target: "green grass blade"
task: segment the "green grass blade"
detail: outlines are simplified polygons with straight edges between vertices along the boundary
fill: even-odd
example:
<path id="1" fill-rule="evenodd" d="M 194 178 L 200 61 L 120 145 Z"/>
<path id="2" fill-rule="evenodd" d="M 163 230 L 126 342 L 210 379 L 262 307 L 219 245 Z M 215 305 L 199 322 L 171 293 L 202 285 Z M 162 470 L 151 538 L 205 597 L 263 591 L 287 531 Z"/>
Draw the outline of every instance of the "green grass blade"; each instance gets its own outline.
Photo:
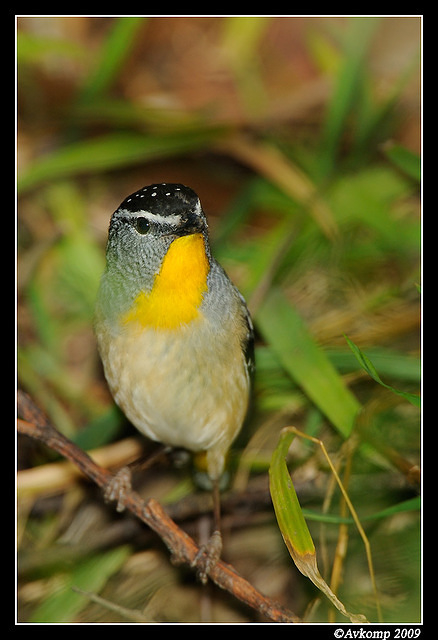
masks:
<path id="1" fill-rule="evenodd" d="M 415 497 L 397 504 L 374 513 L 367 516 L 361 516 L 361 521 L 373 521 L 387 518 L 393 515 L 415 511 L 419 511 L 421 508 L 421 499 L 419 495 Z M 348 524 L 353 525 L 355 520 L 351 517 L 344 517 L 333 514 L 318 513 L 310 509 L 302 509 L 303 514 L 307 520 L 315 521 L 330 524 Z"/>
<path id="2" fill-rule="evenodd" d="M 73 143 L 39 159 L 27 169 L 18 181 L 18 191 L 22 193 L 46 181 L 68 177 L 90 171 L 95 172 L 119 168 L 136 164 L 140 162 L 176 155 L 200 148 L 211 141 L 214 132 L 199 131 L 186 133 L 156 136 L 128 132 L 124 133 L 112 133 L 94 138 Z"/>
<path id="3" fill-rule="evenodd" d="M 143 17 L 131 17 L 121 17 L 113 21 L 111 30 L 101 49 L 98 63 L 94 68 L 84 84 L 79 96 L 79 101 L 87 102 L 105 93 L 116 79 L 123 65 L 132 49 L 137 31 L 147 19 Z"/>
<path id="4" fill-rule="evenodd" d="M 271 17 L 263 16 L 229 16 L 223 20 L 222 46 L 232 64 L 241 69 L 245 67 L 252 62 L 257 54 L 260 40 L 265 31 Z"/>
<path id="5" fill-rule="evenodd" d="M 345 337 L 347 342 L 362 368 L 367 372 L 370 377 L 382 386 L 390 390 L 394 393 L 404 398 L 416 407 L 420 407 L 421 401 L 420 397 L 415 394 L 398 390 L 382 381 L 375 367 L 369 358 L 346 336 Z"/>
<path id="6" fill-rule="evenodd" d="M 367 622 L 363 615 L 350 613 L 333 592 L 322 577 L 318 569 L 314 544 L 302 512 L 286 463 L 286 458 L 291 442 L 296 434 L 288 428 L 284 428 L 281 433 L 279 442 L 273 454 L 269 471 L 270 485 L 270 492 L 277 520 L 283 539 L 298 570 L 318 587 L 338 610 L 353 622 Z"/>
<path id="7" fill-rule="evenodd" d="M 30 622 L 45 623 L 59 623 L 74 622 L 74 619 L 89 602 L 79 593 L 73 591 L 72 587 L 78 587 L 83 590 L 98 593 L 113 574 L 120 569 L 130 552 L 127 546 L 117 548 L 106 553 L 88 558 L 74 566 L 71 572 L 65 576 L 61 584 L 61 576 L 59 587 L 52 592 L 37 608 L 31 616 Z"/>
<path id="8" fill-rule="evenodd" d="M 299 315 L 286 299 L 280 290 L 273 289 L 267 296 L 256 313 L 255 320 L 259 330 L 276 355 L 287 372 L 305 392 L 308 397 L 326 416 L 344 437 L 349 437 L 356 417 L 361 405 L 349 390 L 325 353 L 316 343 Z"/>
<path id="9" fill-rule="evenodd" d="M 385 150 L 386 155 L 396 167 L 402 171 L 403 173 L 417 182 L 420 183 L 421 179 L 421 159 L 419 155 L 400 145 L 395 143 L 388 146 Z"/>
<path id="10" fill-rule="evenodd" d="M 394 350 L 378 347 L 372 347 L 367 350 L 368 357 L 372 360 L 380 375 L 387 376 L 402 381 L 413 382 L 419 384 L 421 381 L 421 362 L 418 357 L 404 354 Z M 334 365 L 337 370 L 343 373 L 349 373 L 357 370 L 357 359 L 350 349 L 334 348 L 328 348 L 326 352 L 330 360 Z"/>
<path id="11" fill-rule="evenodd" d="M 263 82 L 258 69 L 258 57 L 261 39 L 271 18 L 266 16 L 230 16 L 222 19 L 222 35 L 220 47 L 234 77 L 235 88 L 240 96 L 242 104 L 248 113 L 254 113 L 262 111 L 266 104 L 267 98 Z"/>
<path id="12" fill-rule="evenodd" d="M 302 512 L 300 505 L 286 465 L 286 457 L 294 436 L 292 432 L 283 430 L 278 444 L 273 454 L 269 471 L 270 485 L 270 491 L 278 524 L 286 545 L 299 570 L 303 572 L 301 568 L 301 560 L 303 556 L 315 554 L 315 547 Z"/>
<path id="13" fill-rule="evenodd" d="M 356 100 L 358 88 L 362 83 L 364 63 L 366 54 L 379 22 L 379 18 L 355 16 L 351 18 L 347 30 L 345 47 L 343 52 L 344 56 L 335 85 L 333 96 L 328 109 L 322 140 L 320 159 L 320 175 L 324 176 L 329 175 L 335 164 L 341 140 L 346 127 L 346 122 Z"/>
<path id="14" fill-rule="evenodd" d="M 20 73 L 24 65 L 30 65 L 35 66 L 42 63 L 48 56 L 52 55 L 69 60 L 84 60 L 84 49 L 77 43 L 58 38 L 37 36 L 22 31 L 18 31 L 17 36 L 17 56 L 18 70 Z"/>

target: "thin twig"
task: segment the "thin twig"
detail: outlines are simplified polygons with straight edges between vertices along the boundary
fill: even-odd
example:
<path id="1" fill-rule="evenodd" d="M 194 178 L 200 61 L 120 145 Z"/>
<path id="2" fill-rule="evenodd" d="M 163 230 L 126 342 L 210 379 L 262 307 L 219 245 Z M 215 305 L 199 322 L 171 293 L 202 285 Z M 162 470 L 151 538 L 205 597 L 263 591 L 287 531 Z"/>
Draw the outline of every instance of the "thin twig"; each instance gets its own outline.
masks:
<path id="1" fill-rule="evenodd" d="M 84 475 L 104 489 L 113 477 L 109 471 L 96 464 L 89 455 L 56 430 L 43 413 L 35 405 L 30 397 L 23 392 L 18 391 L 18 432 L 42 442 L 76 465 Z M 160 504 L 152 498 L 145 502 L 135 491 L 131 490 L 123 495 L 123 506 L 154 531 L 167 546 L 175 563 L 184 563 L 191 566 L 199 550 L 195 543 L 166 513 Z M 220 560 L 209 572 L 209 577 L 216 585 L 232 594 L 238 599 L 274 622 L 298 622 L 302 621 L 296 615 L 262 594 L 252 585 L 235 571 L 232 566 Z"/>

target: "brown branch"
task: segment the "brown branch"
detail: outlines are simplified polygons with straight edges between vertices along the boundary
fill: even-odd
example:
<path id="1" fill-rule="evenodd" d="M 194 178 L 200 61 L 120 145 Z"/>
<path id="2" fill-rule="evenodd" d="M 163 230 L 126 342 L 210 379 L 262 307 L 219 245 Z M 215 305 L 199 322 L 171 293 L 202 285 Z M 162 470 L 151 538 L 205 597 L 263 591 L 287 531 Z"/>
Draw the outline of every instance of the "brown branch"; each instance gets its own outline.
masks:
<path id="1" fill-rule="evenodd" d="M 84 475 L 104 489 L 113 477 L 112 473 L 96 464 L 89 455 L 69 440 L 54 428 L 28 395 L 19 390 L 18 395 L 18 432 L 40 441 L 76 465 Z M 159 536 L 169 549 L 173 560 L 177 563 L 185 563 L 191 566 L 199 550 L 193 539 L 184 532 L 166 513 L 160 504 L 152 498 L 145 502 L 135 491 L 129 490 L 122 498 L 124 508 L 129 511 L 146 524 Z M 276 622 L 301 622 L 297 616 L 258 591 L 255 587 L 237 573 L 232 566 L 220 560 L 209 572 L 209 577 L 216 585 L 232 594 L 238 599 L 266 617 Z"/>

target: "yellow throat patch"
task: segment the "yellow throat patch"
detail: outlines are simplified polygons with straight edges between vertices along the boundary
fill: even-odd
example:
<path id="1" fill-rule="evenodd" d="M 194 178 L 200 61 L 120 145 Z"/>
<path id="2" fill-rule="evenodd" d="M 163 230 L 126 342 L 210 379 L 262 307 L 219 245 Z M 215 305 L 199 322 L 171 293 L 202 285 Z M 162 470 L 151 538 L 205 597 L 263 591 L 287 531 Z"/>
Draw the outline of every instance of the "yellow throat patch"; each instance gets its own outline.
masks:
<path id="1" fill-rule="evenodd" d="M 198 317 L 203 295 L 207 290 L 207 277 L 209 270 L 209 265 L 205 250 L 203 234 L 193 234 L 178 238 L 172 242 L 163 261 L 160 272 L 155 276 L 153 287 L 150 293 L 140 292 L 136 298 L 133 307 L 122 318 L 122 323 L 127 324 L 133 322 L 138 322 L 142 328 L 151 327 L 159 329 L 174 329 L 183 324 L 187 324 Z"/>

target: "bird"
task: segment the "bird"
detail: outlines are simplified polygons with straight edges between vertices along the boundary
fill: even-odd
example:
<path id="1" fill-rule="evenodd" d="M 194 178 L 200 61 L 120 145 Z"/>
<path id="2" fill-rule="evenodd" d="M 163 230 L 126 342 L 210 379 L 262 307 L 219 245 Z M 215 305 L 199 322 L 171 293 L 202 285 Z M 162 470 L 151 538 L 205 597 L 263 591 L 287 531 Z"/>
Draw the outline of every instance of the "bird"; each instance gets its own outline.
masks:
<path id="1" fill-rule="evenodd" d="M 249 408 L 254 368 L 254 329 L 246 301 L 211 252 L 207 219 L 198 196 L 191 188 L 179 183 L 157 183 L 142 188 L 125 198 L 110 218 L 106 248 L 106 265 L 100 281 L 95 308 L 94 328 L 105 377 L 115 402 L 135 428 L 146 437 L 169 447 L 183 449 L 204 457 L 213 497 L 213 531 L 207 544 L 199 550 L 196 560 L 200 580 L 206 583 L 208 573 L 220 557 L 222 550 L 220 519 L 220 481 L 225 469 L 227 454 L 244 423 Z"/>

